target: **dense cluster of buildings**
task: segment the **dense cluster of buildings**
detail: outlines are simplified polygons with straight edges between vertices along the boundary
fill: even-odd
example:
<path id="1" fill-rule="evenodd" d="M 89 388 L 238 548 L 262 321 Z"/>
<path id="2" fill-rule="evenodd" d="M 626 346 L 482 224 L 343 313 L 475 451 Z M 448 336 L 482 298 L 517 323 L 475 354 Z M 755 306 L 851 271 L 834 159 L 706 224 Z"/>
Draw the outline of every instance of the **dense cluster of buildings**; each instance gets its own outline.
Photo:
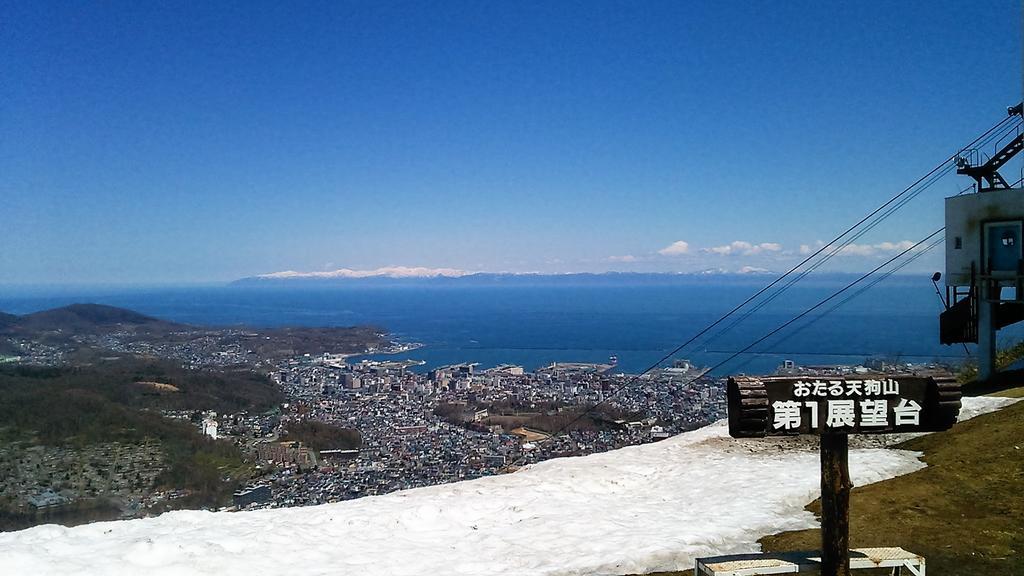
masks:
<path id="1" fill-rule="evenodd" d="M 139 338 L 133 331 L 120 331 L 98 335 L 91 334 L 77 335 L 73 338 L 83 344 L 115 352 L 172 359 L 179 361 L 188 368 L 213 368 L 235 366 L 246 364 L 256 365 L 261 361 L 256 351 L 244 345 L 245 340 L 258 337 L 258 334 L 239 329 L 202 330 L 195 329 L 178 332 L 171 332 L 160 338 Z"/>
<path id="2" fill-rule="evenodd" d="M 661 439 L 726 417 L 725 384 L 682 359 L 642 377 L 616 373 L 613 364 L 558 363 L 529 372 L 518 366 L 503 366 L 482 370 L 472 363 L 441 367 L 422 375 L 411 370 L 412 362 L 346 362 L 342 356 L 298 357 L 279 364 L 271 376 L 289 400 L 270 439 L 255 434 L 252 452 L 267 469 L 256 492 L 249 486 L 235 502 L 241 507 L 291 506 L 324 503 L 501 473 L 556 456 L 588 454 Z M 279 434 L 290 420 L 313 420 L 360 432 L 362 446 L 309 451 Z M 786 362 L 778 373 L 823 375 L 872 371 L 890 372 L 943 367 L 876 364 L 869 366 L 802 366 Z"/>
<path id="3" fill-rule="evenodd" d="M 68 351 L 66 347 L 46 344 L 28 338 L 8 338 L 5 343 L 10 353 L 0 353 L 0 364 L 11 363 L 47 366 L 64 364 Z"/>
<path id="4" fill-rule="evenodd" d="M 553 364 L 530 373 L 515 365 L 479 370 L 472 363 L 447 366 L 422 374 L 411 371 L 412 362 L 372 362 L 346 363 L 342 356 L 297 357 L 281 363 L 271 375 L 289 399 L 274 430 L 268 430 L 269 421 L 251 422 L 253 429 L 238 415 L 220 417 L 219 434 L 243 444 L 266 471 L 257 483 L 270 489 L 253 492 L 253 485 L 235 495 L 238 506 L 289 506 L 322 503 L 502 473 L 523 465 L 562 455 L 592 453 L 660 439 L 725 416 L 724 386 L 683 360 L 628 384 L 630 376 L 613 372 L 613 364 Z M 312 420 L 359 431 L 363 442 L 360 447 L 329 447 L 316 453 L 282 435 L 290 420 Z"/>

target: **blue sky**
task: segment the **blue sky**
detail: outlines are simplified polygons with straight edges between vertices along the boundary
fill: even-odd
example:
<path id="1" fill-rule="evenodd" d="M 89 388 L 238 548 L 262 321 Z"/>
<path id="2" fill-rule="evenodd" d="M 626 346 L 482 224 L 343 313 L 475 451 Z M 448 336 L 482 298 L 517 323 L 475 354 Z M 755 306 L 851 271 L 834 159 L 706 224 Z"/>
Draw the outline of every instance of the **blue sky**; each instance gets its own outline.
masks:
<path id="1" fill-rule="evenodd" d="M 849 3 L 795 2 L 551 2 L 105 3 L 101 5 L 34 2 L 2 4 L 4 80 L 0 85 L 0 283 L 162 283 L 220 281 L 270 272 L 415 266 L 490 271 L 686 271 L 751 267 L 785 270 L 805 246 L 830 238 L 1000 119 L 1021 97 L 1020 13 L 1017 1 Z M 906 240 L 917 240 L 942 225 L 942 199 L 971 182 L 955 175 L 940 182 L 834 266 L 861 271 Z M 921 268 L 942 267 L 939 255 L 928 255 Z"/>

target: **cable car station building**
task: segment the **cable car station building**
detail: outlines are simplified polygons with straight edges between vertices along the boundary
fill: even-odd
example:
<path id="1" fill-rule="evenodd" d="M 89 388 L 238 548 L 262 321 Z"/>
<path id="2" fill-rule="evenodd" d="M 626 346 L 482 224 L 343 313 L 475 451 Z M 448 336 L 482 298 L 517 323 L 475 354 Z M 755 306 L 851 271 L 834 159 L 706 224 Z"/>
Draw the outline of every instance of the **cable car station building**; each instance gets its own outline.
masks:
<path id="1" fill-rule="evenodd" d="M 1001 149 L 988 159 L 973 150 L 964 151 L 958 160 L 958 173 L 972 177 L 975 181 L 974 192 L 945 199 L 945 227 L 946 311 L 940 315 L 940 339 L 943 344 L 978 343 L 978 379 L 986 380 L 995 374 L 996 331 L 1024 319 L 1024 241 L 1024 190 L 1019 183 L 1009 185 L 998 170 L 1024 148 L 1024 134 L 1018 129 Z M 1021 115 L 1021 105 L 1008 109 L 1011 115 Z"/>

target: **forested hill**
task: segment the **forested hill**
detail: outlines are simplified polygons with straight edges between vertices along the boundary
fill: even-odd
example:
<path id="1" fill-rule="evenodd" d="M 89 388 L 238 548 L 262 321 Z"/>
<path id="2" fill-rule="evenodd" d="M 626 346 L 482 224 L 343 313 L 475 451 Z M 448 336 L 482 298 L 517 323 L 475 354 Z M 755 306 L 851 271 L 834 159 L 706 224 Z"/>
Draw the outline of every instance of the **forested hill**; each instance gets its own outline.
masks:
<path id="1" fill-rule="evenodd" d="M 262 412 L 274 407 L 282 401 L 280 391 L 266 376 L 248 371 L 212 371 L 187 369 L 172 361 L 155 359 L 142 359 L 129 356 L 120 359 L 76 367 L 39 367 L 12 365 L 0 366 L 0 400 L 13 410 L 17 410 L 15 395 L 27 400 L 35 397 L 48 397 L 52 403 L 63 394 L 70 391 L 81 392 L 127 408 L 171 409 L 176 410 L 212 410 L 223 413 L 243 411 Z"/>
<path id="2" fill-rule="evenodd" d="M 194 423 L 163 417 L 159 409 L 187 410 L 194 417 L 207 410 L 230 414 L 242 411 L 257 413 L 276 407 L 281 400 L 279 391 L 267 377 L 246 371 L 218 372 L 186 369 L 171 361 L 129 357 L 77 367 L 50 367 L 0 364 L 0 469 L 10 470 L 6 491 L 0 491 L 0 531 L 24 528 L 48 520 L 38 515 L 10 485 L 22 484 L 37 492 L 46 487 L 62 490 L 74 499 L 54 521 L 75 523 L 108 517 L 90 516 L 92 508 L 129 507 L 130 501 L 164 490 L 185 490 L 190 496 L 165 504 L 174 507 L 219 507 L 230 503 L 230 493 L 249 476 L 251 468 L 233 442 L 205 437 Z M 66 468 L 54 472 L 23 465 L 38 453 L 56 462 L 66 462 Z M 158 453 L 155 476 L 140 478 L 146 467 L 139 458 L 154 446 Z M 101 457 L 113 451 L 127 456 L 108 462 Z M 88 474 L 76 476 L 81 465 L 92 471 Z M 122 493 L 112 493 L 116 481 Z M 147 513 L 156 513 L 160 505 Z"/>
<path id="3" fill-rule="evenodd" d="M 20 355 L 19 348 L 11 341 L 16 339 L 76 349 L 87 345 L 101 348 L 110 346 L 109 336 L 124 345 L 122 349 L 131 349 L 131 343 L 146 342 L 155 346 L 181 345 L 197 339 L 216 338 L 219 348 L 242 347 L 252 351 L 252 359 L 277 359 L 305 354 L 318 355 L 325 352 L 350 354 L 383 349 L 391 344 L 385 329 L 373 326 L 334 326 L 260 327 L 236 325 L 224 327 L 187 325 L 148 316 L 131 310 L 99 304 L 74 304 L 21 316 L 0 312 L 0 354 Z"/>
<path id="4" fill-rule="evenodd" d="M 30 337 L 37 334 L 49 332 L 64 332 L 82 335 L 101 333 L 121 329 L 144 329 L 148 331 L 165 331 L 185 329 L 187 326 L 150 317 L 127 309 L 97 304 L 74 304 L 67 306 L 19 316 L 0 312 L 0 332 Z"/>

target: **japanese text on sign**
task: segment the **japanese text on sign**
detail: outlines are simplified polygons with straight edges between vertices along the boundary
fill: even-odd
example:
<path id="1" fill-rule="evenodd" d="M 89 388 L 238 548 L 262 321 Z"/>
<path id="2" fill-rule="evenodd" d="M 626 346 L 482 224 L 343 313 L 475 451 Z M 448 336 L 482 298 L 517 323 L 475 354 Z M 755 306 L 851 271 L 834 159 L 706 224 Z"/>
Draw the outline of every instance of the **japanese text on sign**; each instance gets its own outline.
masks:
<path id="1" fill-rule="evenodd" d="M 803 426 L 805 417 L 811 428 L 818 428 L 823 420 L 825 428 L 882 427 L 912 425 L 919 425 L 922 406 L 918 402 L 904 398 L 899 398 L 900 390 L 899 382 L 893 379 L 868 379 L 864 380 L 828 380 L 798 381 L 793 384 L 793 396 L 807 400 L 777 400 L 771 403 L 773 416 L 772 427 L 777 430 L 795 430 Z"/>

